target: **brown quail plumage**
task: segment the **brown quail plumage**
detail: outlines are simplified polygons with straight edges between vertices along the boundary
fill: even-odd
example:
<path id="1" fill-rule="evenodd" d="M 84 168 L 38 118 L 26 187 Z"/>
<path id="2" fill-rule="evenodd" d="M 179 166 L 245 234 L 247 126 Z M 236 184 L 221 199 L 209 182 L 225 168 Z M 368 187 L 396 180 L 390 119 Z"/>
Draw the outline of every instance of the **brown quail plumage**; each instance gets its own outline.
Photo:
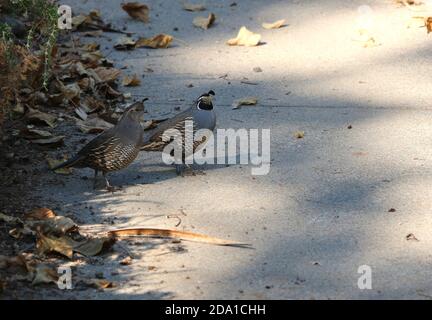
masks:
<path id="1" fill-rule="evenodd" d="M 143 130 L 140 121 L 144 113 L 144 106 L 143 102 L 137 102 L 127 108 L 116 126 L 105 131 L 92 140 L 79 151 L 74 157 L 52 169 L 54 170 L 62 168 L 73 167 L 81 168 L 88 167 L 95 170 L 95 178 L 94 187 L 96 187 L 96 178 L 99 171 L 102 171 L 106 184 L 107 190 L 113 190 L 106 176 L 108 172 L 119 170 L 124 168 L 133 162 L 139 153 L 143 137 Z"/>

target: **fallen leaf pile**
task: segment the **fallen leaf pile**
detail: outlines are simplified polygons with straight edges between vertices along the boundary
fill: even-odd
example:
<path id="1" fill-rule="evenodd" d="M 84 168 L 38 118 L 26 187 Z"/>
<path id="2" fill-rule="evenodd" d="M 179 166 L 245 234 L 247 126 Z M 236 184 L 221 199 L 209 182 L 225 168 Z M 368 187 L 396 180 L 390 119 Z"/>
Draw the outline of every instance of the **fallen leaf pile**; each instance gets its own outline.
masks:
<path id="1" fill-rule="evenodd" d="M 56 283 L 58 278 L 57 268 L 42 262 L 47 256 L 54 253 L 60 255 L 69 259 L 73 259 L 75 253 L 85 257 L 95 256 L 112 246 L 115 241 L 114 237 L 94 237 L 80 234 L 78 225 L 74 221 L 67 217 L 57 215 L 51 210 L 47 208 L 37 208 L 24 215 L 23 219 L 5 215 L 0 213 L 0 221 L 4 222 L 10 228 L 9 235 L 17 239 L 25 236 L 29 236 L 35 238 L 35 249 L 34 253 L 25 253 L 12 257 L 0 256 L 0 269 L 4 269 L 20 267 L 24 272 L 8 280 L 8 281 L 21 280 L 31 281 L 33 285 L 44 283 Z"/>
<path id="2" fill-rule="evenodd" d="M 58 279 L 57 269 L 54 265 L 43 262 L 49 257 L 56 257 L 74 262 L 75 258 L 82 259 L 102 254 L 112 247 L 114 243 L 124 238 L 137 237 L 164 238 L 176 241 L 185 240 L 223 246 L 250 247 L 248 244 L 212 237 L 206 235 L 179 230 L 146 228 L 139 227 L 135 228 L 99 230 L 86 231 L 86 226 L 79 226 L 70 218 L 58 215 L 49 208 L 37 208 L 25 214 L 22 218 L 11 216 L 0 213 L 0 220 L 9 230 L 9 235 L 17 239 L 30 236 L 35 241 L 34 252 L 22 253 L 16 256 L 6 256 L 0 255 L 0 269 L 11 269 L 12 276 L 2 282 L 2 287 L 11 281 L 30 281 L 34 285 L 45 283 L 56 283 Z M 102 289 L 115 286 L 112 282 L 103 279 L 103 275 L 97 279 L 77 277 L 74 281 L 90 286 Z M 120 265 L 131 265 L 132 257 L 128 256 L 119 261 Z M 22 272 L 16 272 L 16 268 L 20 268 Z"/>

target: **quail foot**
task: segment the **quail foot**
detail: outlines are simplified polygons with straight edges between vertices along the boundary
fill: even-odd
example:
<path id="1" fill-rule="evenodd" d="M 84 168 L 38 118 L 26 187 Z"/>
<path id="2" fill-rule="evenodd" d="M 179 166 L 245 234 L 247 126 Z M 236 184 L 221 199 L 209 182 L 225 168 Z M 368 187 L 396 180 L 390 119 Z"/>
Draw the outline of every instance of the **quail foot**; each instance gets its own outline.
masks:
<path id="1" fill-rule="evenodd" d="M 185 135 L 192 134 L 195 138 L 195 133 L 201 129 L 206 129 L 213 131 L 216 125 L 216 115 L 213 108 L 212 98 L 215 94 L 213 90 L 211 90 L 207 93 L 205 93 L 198 97 L 198 98 L 191 107 L 176 115 L 172 118 L 162 123 L 147 137 L 144 140 L 141 150 L 148 151 L 163 151 L 165 147 L 173 141 L 175 137 L 168 141 L 163 139 L 164 134 L 167 130 L 174 129 L 181 135 L 182 146 L 182 152 L 181 159 L 177 160 L 175 166 L 177 175 L 184 175 L 185 167 L 190 168 L 185 162 L 185 158 L 195 153 L 204 146 L 208 139 L 204 136 L 190 144 L 185 143 Z M 173 151 L 170 155 L 174 156 Z"/>
<path id="2" fill-rule="evenodd" d="M 127 108 L 118 122 L 115 126 L 105 131 L 92 140 L 79 151 L 74 157 L 51 170 L 70 167 L 83 168 L 87 167 L 95 170 L 94 189 L 96 188 L 96 179 L 99 171 L 101 171 L 105 179 L 107 190 L 112 191 L 116 189 L 108 182 L 107 175 L 109 172 L 116 171 L 125 168 L 134 161 L 138 154 L 142 145 L 143 131 L 140 121 L 143 117 L 144 113 L 144 100 L 141 102 L 136 102 Z"/>

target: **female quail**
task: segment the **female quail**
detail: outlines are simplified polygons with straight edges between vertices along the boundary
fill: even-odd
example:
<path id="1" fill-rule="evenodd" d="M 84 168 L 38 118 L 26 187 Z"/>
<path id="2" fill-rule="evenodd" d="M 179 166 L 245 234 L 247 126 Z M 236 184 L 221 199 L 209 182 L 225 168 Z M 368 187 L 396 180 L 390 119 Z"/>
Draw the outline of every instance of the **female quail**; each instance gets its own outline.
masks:
<path id="1" fill-rule="evenodd" d="M 143 137 L 143 129 L 140 122 L 144 113 L 144 100 L 141 102 L 137 102 L 128 107 L 117 124 L 113 127 L 105 131 L 92 140 L 79 151 L 74 157 L 52 169 L 54 170 L 62 168 L 74 167 L 81 168 L 88 167 L 95 170 L 95 174 L 94 189 L 96 186 L 96 176 L 100 170 L 105 178 L 107 190 L 112 191 L 114 189 L 110 184 L 106 176 L 108 172 L 119 170 L 126 167 L 135 160 L 139 152 Z"/>
<path id="2" fill-rule="evenodd" d="M 192 148 L 184 143 L 186 134 L 191 132 L 187 130 L 192 130 L 194 135 L 199 129 L 206 129 L 213 131 L 216 125 L 216 115 L 213 109 L 212 97 L 216 94 L 211 89 L 208 93 L 204 93 L 195 101 L 194 105 L 170 119 L 160 124 L 152 133 L 149 137 L 145 138 L 141 150 L 148 151 L 163 151 L 166 146 L 174 140 L 163 141 L 163 136 L 164 132 L 170 129 L 176 129 L 182 136 L 183 145 L 182 148 L 182 162 L 184 165 L 186 157 L 196 152 L 199 148 L 204 146 L 207 139 L 203 137 L 198 141 L 194 141 Z M 176 170 L 177 174 L 182 174 L 185 166 L 176 164 Z M 192 126 L 185 125 L 189 120 Z"/>

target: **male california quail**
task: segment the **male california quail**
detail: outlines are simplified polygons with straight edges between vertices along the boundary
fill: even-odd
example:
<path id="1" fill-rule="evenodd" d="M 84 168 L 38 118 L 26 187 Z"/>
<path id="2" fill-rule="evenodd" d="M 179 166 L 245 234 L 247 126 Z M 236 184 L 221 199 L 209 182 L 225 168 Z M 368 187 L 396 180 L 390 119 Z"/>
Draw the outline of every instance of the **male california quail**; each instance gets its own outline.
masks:
<path id="1" fill-rule="evenodd" d="M 106 176 L 108 172 L 119 170 L 124 168 L 134 161 L 139 152 L 143 137 L 143 130 L 140 121 L 144 113 L 144 100 L 141 102 L 137 102 L 128 107 L 117 124 L 113 127 L 105 131 L 93 139 L 78 152 L 74 157 L 51 170 L 56 170 L 62 168 L 74 167 L 81 168 L 88 167 L 95 170 L 95 174 L 94 189 L 96 186 L 96 180 L 98 171 L 102 171 L 104 177 L 106 182 L 106 187 L 110 192 L 114 189 L 110 184 Z"/>
<path id="2" fill-rule="evenodd" d="M 170 119 L 160 124 L 150 136 L 144 139 L 144 140 L 141 150 L 148 151 L 162 151 L 173 140 L 167 141 L 163 141 L 163 135 L 166 130 L 175 129 L 182 135 L 183 146 L 182 147 L 182 162 L 184 165 L 186 157 L 196 152 L 201 146 L 202 148 L 207 140 L 205 136 L 198 141 L 194 141 L 193 146 L 193 150 L 187 145 L 185 145 L 185 133 L 188 133 L 188 130 L 193 130 L 194 135 L 199 129 L 206 129 L 213 131 L 216 125 L 216 115 L 213 109 L 212 98 L 215 94 L 213 90 L 210 91 L 201 95 L 194 103 L 194 105 Z M 182 174 L 185 166 L 176 164 L 176 170 L 177 174 Z M 193 128 L 186 125 L 187 121 L 193 124 Z"/>

